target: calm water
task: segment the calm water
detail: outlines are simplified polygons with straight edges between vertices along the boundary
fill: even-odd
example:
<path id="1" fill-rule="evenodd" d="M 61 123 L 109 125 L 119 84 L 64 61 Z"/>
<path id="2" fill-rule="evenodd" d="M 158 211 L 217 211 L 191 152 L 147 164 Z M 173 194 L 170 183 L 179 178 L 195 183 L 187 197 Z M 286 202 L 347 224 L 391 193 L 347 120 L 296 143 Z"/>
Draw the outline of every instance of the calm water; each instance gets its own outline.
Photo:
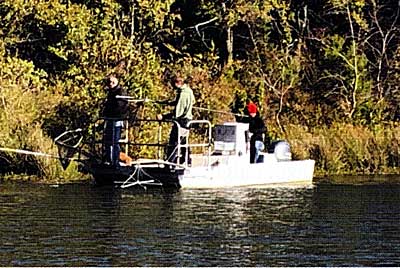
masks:
<path id="1" fill-rule="evenodd" d="M 130 192 L 84 185 L 61 186 L 57 187 L 7 184 L 2 183 L 0 189 L 0 266 L 356 266 L 400 266 L 400 186 L 366 186 L 320 185 L 312 187 L 283 187 L 256 189 L 197 190 L 183 190 L 177 193 L 136 191 Z"/>

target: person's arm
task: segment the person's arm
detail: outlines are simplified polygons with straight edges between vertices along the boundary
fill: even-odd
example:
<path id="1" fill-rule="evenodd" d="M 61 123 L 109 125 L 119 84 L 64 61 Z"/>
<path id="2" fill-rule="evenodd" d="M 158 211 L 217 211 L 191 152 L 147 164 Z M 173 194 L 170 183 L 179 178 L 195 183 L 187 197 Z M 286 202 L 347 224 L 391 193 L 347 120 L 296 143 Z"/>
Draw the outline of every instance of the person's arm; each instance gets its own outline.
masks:
<path id="1" fill-rule="evenodd" d="M 121 106 L 127 106 L 128 104 L 128 99 L 122 98 L 117 98 L 118 104 Z M 127 96 L 127 90 L 125 88 L 121 88 L 120 95 L 121 96 Z"/>
<path id="2" fill-rule="evenodd" d="M 247 115 L 235 115 L 235 120 L 240 123 L 250 123 L 250 117 Z"/>
<path id="3" fill-rule="evenodd" d="M 172 120 L 174 116 L 174 114 L 175 113 L 172 112 L 168 113 L 162 114 L 162 118 L 160 119 L 167 120 Z"/>
<path id="4" fill-rule="evenodd" d="M 170 106 L 175 106 L 177 104 L 178 100 L 176 97 L 174 100 L 170 100 L 156 101 L 157 104 L 165 105 Z"/>
<path id="5" fill-rule="evenodd" d="M 180 96 L 180 94 L 172 101 L 157 101 L 158 104 L 166 105 L 171 106 L 176 106 L 179 100 Z M 171 120 L 174 116 L 174 112 L 175 111 L 167 113 L 158 115 L 157 118 L 159 120 Z"/>
<path id="6" fill-rule="evenodd" d="M 177 95 L 176 104 L 174 109 L 172 112 L 164 114 L 162 116 L 163 119 L 178 119 L 185 116 L 191 104 L 191 99 L 187 94 L 180 92 L 178 96 Z"/>

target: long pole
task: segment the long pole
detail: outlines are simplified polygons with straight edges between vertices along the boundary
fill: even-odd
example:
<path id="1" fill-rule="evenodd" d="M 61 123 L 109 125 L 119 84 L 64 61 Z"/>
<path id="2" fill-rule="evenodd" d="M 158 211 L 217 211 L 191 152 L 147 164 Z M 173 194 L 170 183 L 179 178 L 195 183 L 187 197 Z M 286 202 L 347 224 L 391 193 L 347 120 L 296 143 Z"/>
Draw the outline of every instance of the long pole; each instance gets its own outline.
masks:
<path id="1" fill-rule="evenodd" d="M 221 110 L 212 109 L 208 108 L 198 107 L 194 106 L 193 109 L 207 111 L 215 113 L 226 114 L 236 116 L 248 117 L 247 115 L 243 115 L 243 114 L 229 112 Z M 125 96 L 117 95 L 116 98 L 129 100 L 127 101 L 130 102 L 135 103 L 139 103 L 152 102 L 157 103 L 158 101 L 153 100 L 145 98 L 146 99 L 136 99 L 130 96 Z"/>
<path id="2" fill-rule="evenodd" d="M 40 152 L 36 152 L 28 150 L 19 149 L 5 148 L 1 148 L 0 146 L 0 151 L 16 153 L 30 155 L 46 157 L 60 159 L 64 159 L 75 160 L 77 159 L 71 158 L 62 158 L 58 156 L 45 153 Z"/>
<path id="3" fill-rule="evenodd" d="M 237 116 L 247 117 L 247 115 L 243 115 L 241 114 L 235 113 L 219 110 L 212 109 L 208 108 L 198 107 L 193 107 L 193 109 L 201 110 L 206 111 L 217 113 L 226 114 Z"/>

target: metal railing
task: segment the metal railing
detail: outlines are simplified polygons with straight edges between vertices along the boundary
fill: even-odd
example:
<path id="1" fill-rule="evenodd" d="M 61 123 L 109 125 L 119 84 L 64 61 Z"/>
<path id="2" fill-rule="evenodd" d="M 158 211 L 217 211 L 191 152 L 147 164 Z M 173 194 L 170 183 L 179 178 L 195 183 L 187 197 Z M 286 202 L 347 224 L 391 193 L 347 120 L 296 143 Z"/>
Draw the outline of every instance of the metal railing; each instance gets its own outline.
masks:
<path id="1" fill-rule="evenodd" d="M 205 142 L 201 143 L 190 143 L 190 134 L 192 131 L 188 131 L 187 135 L 181 135 L 184 128 L 179 125 L 179 123 L 173 120 L 166 120 L 162 121 L 150 119 L 136 119 L 134 123 L 129 124 L 129 120 L 123 120 L 119 119 L 118 121 L 124 121 L 123 126 L 123 130 L 121 134 L 122 137 L 117 144 L 125 145 L 124 151 L 127 155 L 131 146 L 139 146 L 137 147 L 146 146 L 157 147 L 157 156 L 158 160 L 162 160 L 162 149 L 169 145 L 169 143 L 160 143 L 163 139 L 163 126 L 166 123 L 174 123 L 178 130 L 178 139 L 176 148 L 173 149 L 177 151 L 176 163 L 180 163 L 182 149 L 185 149 L 184 162 L 185 163 L 179 166 L 189 167 L 189 152 L 190 148 L 201 147 L 207 149 L 207 165 L 210 165 L 210 161 L 212 141 L 212 129 L 211 122 L 207 120 L 190 120 L 187 127 L 193 129 L 193 125 L 206 125 L 202 127 L 207 130 L 207 136 L 205 136 Z M 157 135 L 157 139 L 156 143 L 139 143 L 131 141 L 132 137 L 130 137 L 130 127 L 132 128 L 136 124 L 141 125 L 142 122 L 146 123 L 157 122 L 158 124 Z M 104 155 L 104 132 L 101 136 L 101 140 L 96 138 L 96 131 L 98 134 L 98 129 L 93 133 L 94 135 L 92 142 L 94 143 L 92 148 L 95 151 L 94 147 L 98 144 L 102 144 L 101 154 Z M 99 120 L 110 121 L 115 121 L 118 119 L 108 118 L 99 118 Z"/>
<path id="2" fill-rule="evenodd" d="M 180 131 L 178 131 L 178 136 L 177 155 L 178 155 L 177 159 L 177 163 L 179 163 L 181 150 L 182 148 L 186 148 L 185 153 L 185 160 L 184 162 L 186 167 L 188 166 L 189 162 L 189 152 L 190 148 L 199 147 L 207 148 L 207 166 L 210 166 L 211 148 L 212 134 L 211 130 L 212 130 L 211 122 L 207 120 L 191 120 L 188 124 L 188 126 L 189 130 L 191 126 L 197 124 L 197 125 L 202 124 L 203 124 L 207 125 L 208 129 L 208 138 L 206 143 L 196 143 L 190 144 L 189 142 L 189 138 L 190 132 L 184 137 L 186 140 L 185 144 L 181 144 L 181 140 Z M 177 125 L 178 129 L 181 128 L 178 123 L 175 121 L 173 122 Z"/>

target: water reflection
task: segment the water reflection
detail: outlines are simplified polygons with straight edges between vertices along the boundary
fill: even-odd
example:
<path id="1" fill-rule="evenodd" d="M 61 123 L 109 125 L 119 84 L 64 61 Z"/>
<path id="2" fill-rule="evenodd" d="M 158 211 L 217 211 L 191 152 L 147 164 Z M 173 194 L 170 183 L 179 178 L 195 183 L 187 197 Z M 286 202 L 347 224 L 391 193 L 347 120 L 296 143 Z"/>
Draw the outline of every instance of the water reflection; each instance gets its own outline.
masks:
<path id="1" fill-rule="evenodd" d="M 399 220 L 400 186 L 343 186 L 319 185 L 314 187 L 294 186 L 290 187 L 246 188 L 215 190 L 183 190 L 178 192 L 158 191 L 122 191 L 112 188 L 98 188 L 86 185 L 72 185 L 55 187 L 11 184 L 0 187 L 0 265 L 5 266 L 200 266 L 335 266 L 364 265 L 368 266 L 399 265 Z"/>

